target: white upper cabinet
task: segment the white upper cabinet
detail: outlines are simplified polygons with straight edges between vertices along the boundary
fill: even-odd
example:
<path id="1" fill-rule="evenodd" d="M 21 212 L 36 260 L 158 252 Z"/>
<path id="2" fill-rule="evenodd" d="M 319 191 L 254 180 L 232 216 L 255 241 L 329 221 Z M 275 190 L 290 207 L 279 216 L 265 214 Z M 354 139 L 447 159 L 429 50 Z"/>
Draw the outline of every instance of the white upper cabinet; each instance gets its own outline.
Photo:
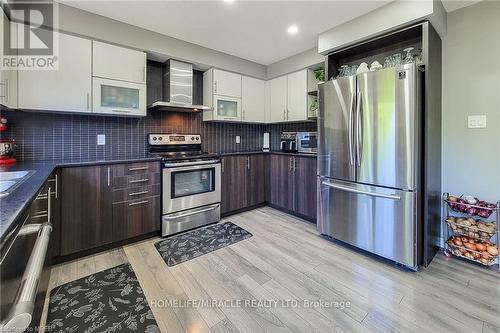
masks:
<path id="1" fill-rule="evenodd" d="M 242 76 L 242 121 L 247 122 L 266 122 L 265 107 L 265 81 L 263 80 Z"/>
<path id="2" fill-rule="evenodd" d="M 269 122 L 281 122 L 286 121 L 287 97 L 287 76 L 282 76 L 269 81 L 270 103 Z"/>
<path id="3" fill-rule="evenodd" d="M 69 112 L 91 112 L 92 66 L 92 48 L 90 40 L 61 33 L 56 33 L 55 38 L 59 38 L 58 70 L 20 70 L 18 76 L 18 88 L 19 108 L 38 110 L 49 110 Z"/>
<path id="4" fill-rule="evenodd" d="M 146 83 L 146 53 L 139 51 L 96 41 L 93 41 L 93 76 L 117 80 L 139 83 Z"/>
<path id="5" fill-rule="evenodd" d="M 18 77 L 18 73 L 17 69 L 0 69 L 0 104 L 9 108 L 16 108 L 18 105 L 18 97 L 17 93 Z M 0 54 L 4 56 L 4 43 L 8 42 L 4 38 L 4 34 L 10 36 L 9 41 L 14 48 L 17 44 L 17 24 L 11 24 L 2 9 L 1 9 L 3 17 L 1 22 L 6 30 L 0 33 Z"/>
<path id="6" fill-rule="evenodd" d="M 226 96 L 238 98 L 242 98 L 242 75 L 224 71 L 223 70 L 213 69 L 213 94 L 216 95 Z"/>
<path id="7" fill-rule="evenodd" d="M 308 116 L 307 113 L 308 109 L 307 102 L 307 85 L 308 81 L 307 74 L 307 70 L 301 70 L 287 75 L 288 84 L 287 89 L 287 114 L 286 121 L 296 121 L 307 120 Z"/>

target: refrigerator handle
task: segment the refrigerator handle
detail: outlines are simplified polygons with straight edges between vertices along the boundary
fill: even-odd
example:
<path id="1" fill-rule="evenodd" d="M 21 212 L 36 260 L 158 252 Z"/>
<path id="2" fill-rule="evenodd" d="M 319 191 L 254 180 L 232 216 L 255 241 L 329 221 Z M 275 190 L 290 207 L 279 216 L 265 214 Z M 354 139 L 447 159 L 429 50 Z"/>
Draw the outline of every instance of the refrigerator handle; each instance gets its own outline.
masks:
<path id="1" fill-rule="evenodd" d="M 363 93 L 359 92 L 357 94 L 357 102 L 356 123 L 356 155 L 357 165 L 361 167 L 361 152 L 362 146 L 361 148 L 362 136 L 362 129 L 361 116 L 362 94 Z"/>
<path id="2" fill-rule="evenodd" d="M 361 190 L 348 187 L 336 184 L 333 184 L 326 181 L 322 181 L 322 184 L 332 188 L 338 189 L 344 191 L 360 194 L 376 197 L 391 199 L 396 200 L 401 200 L 401 197 L 396 195 L 386 194 Z"/>
<path id="3" fill-rule="evenodd" d="M 354 107 L 354 93 L 351 92 L 351 98 L 348 118 L 349 116 L 348 123 L 348 135 L 349 155 L 349 159 L 350 165 L 354 165 L 354 157 L 352 149 L 353 143 L 352 144 L 353 136 L 353 127 Z"/>

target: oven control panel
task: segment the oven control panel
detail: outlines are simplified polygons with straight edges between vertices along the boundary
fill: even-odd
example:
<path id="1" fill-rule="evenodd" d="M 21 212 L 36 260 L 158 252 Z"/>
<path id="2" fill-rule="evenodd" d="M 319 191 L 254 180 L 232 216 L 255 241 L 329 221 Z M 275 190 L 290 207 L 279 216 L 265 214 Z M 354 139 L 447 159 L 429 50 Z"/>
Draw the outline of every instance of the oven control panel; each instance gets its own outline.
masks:
<path id="1" fill-rule="evenodd" d="M 180 144 L 184 145 L 189 144 L 201 144 L 201 135 L 197 134 L 149 134 L 148 141 L 150 145 L 180 145 Z"/>

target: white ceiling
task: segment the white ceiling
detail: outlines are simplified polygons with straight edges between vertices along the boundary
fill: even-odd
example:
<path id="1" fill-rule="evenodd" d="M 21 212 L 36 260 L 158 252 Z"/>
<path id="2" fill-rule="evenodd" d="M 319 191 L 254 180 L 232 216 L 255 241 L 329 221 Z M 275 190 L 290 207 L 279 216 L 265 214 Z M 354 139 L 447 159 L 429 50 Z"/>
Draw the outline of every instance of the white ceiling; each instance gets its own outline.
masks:
<path id="1" fill-rule="evenodd" d="M 375 0 L 362 1 L 358 0 L 312 1 L 248 1 L 236 0 L 231 3 L 220 1 L 125 1 L 121 0 L 105 1 L 91 1 L 59 0 L 59 2 L 120 21 L 223 52 L 266 65 L 307 50 L 316 46 L 318 34 L 382 6 L 393 0 Z M 294 37 L 287 34 L 287 28 L 294 23 L 300 29 Z"/>

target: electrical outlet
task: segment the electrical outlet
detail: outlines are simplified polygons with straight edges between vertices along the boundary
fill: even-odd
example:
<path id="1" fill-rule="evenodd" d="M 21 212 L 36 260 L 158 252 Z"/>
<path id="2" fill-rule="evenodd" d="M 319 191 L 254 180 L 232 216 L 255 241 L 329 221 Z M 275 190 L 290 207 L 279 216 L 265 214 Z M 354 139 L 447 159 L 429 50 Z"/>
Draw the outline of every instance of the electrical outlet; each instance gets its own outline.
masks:
<path id="1" fill-rule="evenodd" d="M 477 115 L 473 116 L 468 116 L 468 128 L 472 129 L 485 128 L 487 127 L 487 120 L 486 115 Z"/>
<path id="2" fill-rule="evenodd" d="M 240 144 L 241 143 L 241 139 L 239 135 L 238 134 L 235 138 L 235 142 L 236 144 Z"/>
<path id="3" fill-rule="evenodd" d="M 97 145 L 105 145 L 105 136 L 104 134 L 101 134 L 97 135 Z"/>

